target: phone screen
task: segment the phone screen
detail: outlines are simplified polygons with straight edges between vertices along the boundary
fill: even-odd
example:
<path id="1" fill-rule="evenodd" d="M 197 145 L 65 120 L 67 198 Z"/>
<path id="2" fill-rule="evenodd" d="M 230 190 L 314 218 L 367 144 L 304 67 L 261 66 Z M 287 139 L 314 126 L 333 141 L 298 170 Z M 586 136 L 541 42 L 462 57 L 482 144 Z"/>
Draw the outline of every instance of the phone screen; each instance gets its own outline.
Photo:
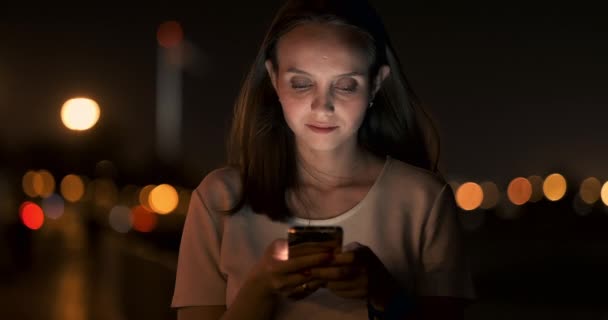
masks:
<path id="1" fill-rule="evenodd" d="M 343 231 L 341 227 L 337 226 L 297 226 L 295 227 L 291 227 L 288 232 L 289 258 L 305 255 L 324 252 L 333 252 L 337 249 L 341 248 L 343 239 Z"/>

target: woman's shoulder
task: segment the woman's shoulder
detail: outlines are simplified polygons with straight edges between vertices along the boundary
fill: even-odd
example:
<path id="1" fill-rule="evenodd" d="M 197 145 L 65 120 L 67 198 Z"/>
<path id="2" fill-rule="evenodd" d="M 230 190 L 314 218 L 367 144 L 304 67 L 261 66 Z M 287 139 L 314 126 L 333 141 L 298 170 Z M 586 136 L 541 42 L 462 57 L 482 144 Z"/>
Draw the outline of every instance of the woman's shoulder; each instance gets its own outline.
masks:
<path id="1" fill-rule="evenodd" d="M 231 209 L 237 204 L 240 198 L 241 190 L 241 182 L 240 173 L 237 168 L 229 166 L 214 169 L 205 176 L 195 191 L 198 193 L 208 208 L 215 211 L 223 211 Z"/>
<path id="2" fill-rule="evenodd" d="M 388 176 L 388 182 L 391 186 L 400 190 L 418 190 L 426 193 L 437 194 L 445 187 L 447 183 L 440 174 L 405 162 L 398 159 L 392 158 L 391 161 Z"/>

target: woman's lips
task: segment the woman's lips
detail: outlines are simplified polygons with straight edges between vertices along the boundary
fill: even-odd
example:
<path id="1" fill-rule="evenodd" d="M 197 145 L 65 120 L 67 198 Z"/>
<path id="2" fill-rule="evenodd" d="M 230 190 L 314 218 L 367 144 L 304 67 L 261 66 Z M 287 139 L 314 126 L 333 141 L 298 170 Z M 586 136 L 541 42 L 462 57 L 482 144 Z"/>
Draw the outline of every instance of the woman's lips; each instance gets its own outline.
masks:
<path id="1" fill-rule="evenodd" d="M 333 131 L 338 128 L 336 127 L 321 127 L 307 124 L 306 126 L 312 130 L 313 132 L 320 133 L 328 133 Z"/>

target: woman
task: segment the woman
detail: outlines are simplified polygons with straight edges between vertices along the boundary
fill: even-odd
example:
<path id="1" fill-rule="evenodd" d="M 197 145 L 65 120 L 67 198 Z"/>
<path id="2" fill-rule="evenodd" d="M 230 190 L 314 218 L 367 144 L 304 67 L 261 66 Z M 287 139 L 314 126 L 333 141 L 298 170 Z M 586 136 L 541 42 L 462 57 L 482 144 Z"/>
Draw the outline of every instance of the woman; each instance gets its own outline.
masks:
<path id="1" fill-rule="evenodd" d="M 176 285 L 172 306 L 178 308 L 179 319 L 302 319 L 431 318 L 456 319 L 462 317 L 465 301 L 474 295 L 462 248 L 452 189 L 436 174 L 436 154 L 429 120 L 419 107 L 401 71 L 399 63 L 381 20 L 365 0 L 294 0 L 286 3 L 275 17 L 237 100 L 229 146 L 230 165 L 210 172 L 194 192 L 184 227 L 180 249 Z M 292 225 L 339 225 L 344 229 L 345 248 L 332 254 L 314 251 L 307 255 L 286 259 L 286 231 Z"/>

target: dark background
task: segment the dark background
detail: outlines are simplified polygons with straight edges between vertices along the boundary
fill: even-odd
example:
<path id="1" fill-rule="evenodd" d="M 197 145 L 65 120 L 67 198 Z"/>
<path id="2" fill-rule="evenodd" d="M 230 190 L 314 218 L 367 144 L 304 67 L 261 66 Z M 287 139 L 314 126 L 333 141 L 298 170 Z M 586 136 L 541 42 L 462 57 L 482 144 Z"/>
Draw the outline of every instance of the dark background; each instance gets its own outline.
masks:
<path id="1" fill-rule="evenodd" d="M 607 319 L 608 311 L 605 300 L 607 260 L 607 209 L 600 201 L 585 216 L 575 213 L 572 205 L 580 180 L 594 175 L 604 183 L 608 177 L 607 75 L 608 25 L 598 8 L 571 5 L 509 7 L 497 3 L 475 7 L 439 7 L 419 2 L 374 1 L 403 63 L 407 77 L 436 121 L 442 140 L 441 167 L 449 181 L 494 181 L 503 192 L 511 178 L 564 173 L 570 185 L 566 197 L 558 202 L 543 201 L 515 208 L 503 197 L 497 209 L 462 214 L 480 300 L 469 309 L 469 319 L 550 318 Z M 21 190 L 20 179 L 27 170 L 45 168 L 59 177 L 71 172 L 94 177 L 97 162 L 108 159 L 115 164 L 117 185 L 169 182 L 193 190 L 208 171 L 223 164 L 225 139 L 236 94 L 280 0 L 255 4 L 212 1 L 189 7 L 148 4 L 144 7 L 8 6 L 0 12 L 0 179 L 11 196 L 3 212 L 5 255 L 0 301 L 6 313 L 21 318 L 41 318 L 16 296 L 55 310 L 73 310 L 59 299 L 55 289 L 40 290 L 38 279 L 60 278 L 74 253 L 61 241 L 53 242 L 43 230 L 30 231 L 15 225 L 19 204 L 27 198 Z M 96 250 L 80 252 L 81 292 L 89 292 L 81 303 L 86 318 L 104 317 L 100 310 L 116 309 L 113 316 L 128 319 L 174 317 L 167 307 L 172 289 L 174 261 L 184 216 L 166 217 L 155 232 L 117 234 L 102 224 L 84 232 L 91 241 Z M 182 150 L 174 162 L 162 162 L 155 151 L 155 116 L 158 44 L 155 35 L 160 22 L 179 20 L 194 58 L 182 74 Z M 58 111 L 65 100 L 82 94 L 98 101 L 102 113 L 99 123 L 89 131 L 75 134 L 62 126 Z M 100 265 L 113 284 L 110 289 L 97 283 Z M 504 212 L 515 212 L 515 218 L 505 218 Z M 80 319 L 63 315 L 56 318 Z"/>

